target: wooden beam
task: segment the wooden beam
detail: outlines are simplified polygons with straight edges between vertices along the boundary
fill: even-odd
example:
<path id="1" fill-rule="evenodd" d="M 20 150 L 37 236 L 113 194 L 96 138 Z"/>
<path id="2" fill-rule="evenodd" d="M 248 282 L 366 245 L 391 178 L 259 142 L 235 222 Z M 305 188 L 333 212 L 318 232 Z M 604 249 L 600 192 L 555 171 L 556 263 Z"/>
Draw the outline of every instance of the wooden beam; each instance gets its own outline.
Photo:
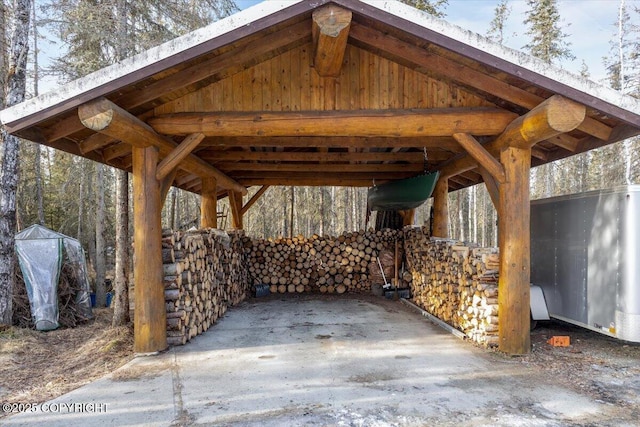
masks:
<path id="1" fill-rule="evenodd" d="M 546 140 L 557 146 L 567 150 L 571 152 L 575 152 L 579 143 L 579 139 L 570 136 L 566 134 L 561 134 Z"/>
<path id="2" fill-rule="evenodd" d="M 505 181 L 505 174 L 504 169 L 498 160 L 492 155 L 471 135 L 458 133 L 453 135 L 453 136 L 467 152 L 471 156 L 487 171 L 499 182 L 501 183 Z"/>
<path id="3" fill-rule="evenodd" d="M 385 161 L 392 162 L 401 162 L 418 163 L 423 161 L 424 157 L 423 152 L 307 152 L 258 152 L 236 151 L 199 151 L 198 156 L 213 162 L 244 161 L 274 161 L 283 162 L 288 161 L 305 162 L 324 162 L 329 163 L 346 162 L 381 162 Z M 429 160 L 438 161 L 447 160 L 453 153 L 442 151 L 431 151 L 429 154 Z M 351 150 L 356 148 L 349 147 Z"/>
<path id="4" fill-rule="evenodd" d="M 159 163 L 157 168 L 156 177 L 158 180 L 162 180 L 166 176 L 182 162 L 198 145 L 204 138 L 204 135 L 200 133 L 196 133 L 188 136 Z"/>
<path id="5" fill-rule="evenodd" d="M 159 134 L 178 135 L 200 132 L 208 136 L 258 136 L 262 137 L 307 136 L 413 137 L 450 136 L 455 133 L 469 133 L 475 135 L 497 135 L 504 131 L 507 125 L 515 119 L 516 115 L 508 111 L 494 108 L 480 107 L 476 108 L 463 108 L 412 110 L 363 110 L 287 112 L 223 112 L 177 113 L 153 117 L 147 121 Z"/>
<path id="6" fill-rule="evenodd" d="M 133 147 L 133 191 L 134 213 L 134 250 L 135 304 L 134 327 L 134 352 L 143 354 L 158 352 L 167 348 L 166 331 L 166 315 L 162 266 L 162 239 L 160 185 L 155 177 L 156 167 L 158 159 L 158 148 L 150 146 L 145 148 Z"/>
<path id="7" fill-rule="evenodd" d="M 281 177 L 277 178 L 267 177 L 259 177 L 239 178 L 238 181 L 242 184 L 248 186 L 264 185 L 273 186 L 312 186 L 316 187 L 321 186 L 363 187 L 372 187 L 372 179 L 352 178 L 345 176 L 328 176 L 326 177 L 301 177 L 293 178 Z M 388 181 L 384 179 L 376 179 L 376 183 L 382 183 Z"/>
<path id="8" fill-rule="evenodd" d="M 229 162 L 225 163 L 220 163 L 215 166 L 228 173 L 233 172 L 243 171 L 290 172 L 316 172 L 320 173 L 347 172 L 359 172 L 363 173 L 372 172 L 378 173 L 389 172 L 413 172 L 417 174 L 423 171 L 424 167 L 422 163 L 418 163 L 408 164 L 404 163 L 390 164 L 356 164 L 352 165 L 344 164 L 314 163 L 262 163 Z"/>
<path id="9" fill-rule="evenodd" d="M 330 5 L 314 11 L 312 17 L 312 35 L 314 51 L 314 67 L 320 76 L 325 77 L 339 77 L 347 42 L 352 16 L 351 11 L 332 5 Z"/>
<path id="10" fill-rule="evenodd" d="M 156 133 L 152 128 L 134 116 L 105 98 L 101 98 L 80 106 L 78 112 L 81 121 L 87 128 L 110 136 L 138 147 L 153 146 L 158 147 L 161 156 L 166 157 L 175 149 L 176 145 L 173 141 Z M 215 177 L 218 181 L 220 186 L 246 193 L 246 189 L 206 162 L 192 155 L 188 155 L 181 164 L 181 168 L 202 177 Z"/>
<path id="11" fill-rule="evenodd" d="M 506 128 L 504 132 L 493 141 L 483 146 L 492 155 L 497 156 L 502 148 L 508 146 L 517 146 L 530 149 L 538 142 L 575 129 L 585 117 L 586 108 L 582 105 L 566 99 L 558 95 L 554 95 L 526 114 L 517 118 Z M 440 165 L 441 174 L 448 177 L 473 169 L 477 166 L 477 162 L 470 155 L 462 154 Z"/>
<path id="12" fill-rule="evenodd" d="M 440 176 L 436 184 L 433 195 L 434 199 L 433 208 L 434 206 L 433 227 L 433 237 L 449 238 L 448 229 L 449 214 L 448 209 L 448 189 L 449 189 L 447 177 Z"/>
<path id="13" fill-rule="evenodd" d="M 241 214 L 244 215 L 259 198 L 267 191 L 270 186 L 268 185 L 263 185 L 251 198 L 241 209 Z"/>
<path id="14" fill-rule="evenodd" d="M 312 136 L 302 137 L 298 136 L 268 137 L 252 136 L 254 137 L 236 137 L 214 138 L 205 139 L 199 147 L 274 147 L 297 148 L 343 148 L 348 147 L 363 148 L 386 148 L 392 147 L 415 148 L 421 150 L 425 147 L 429 149 L 445 150 L 453 152 L 461 152 L 462 150 L 458 143 L 450 136 L 442 137 L 368 137 L 350 136 L 330 137 Z"/>
<path id="15" fill-rule="evenodd" d="M 538 159 L 542 160 L 546 162 L 548 160 L 548 156 L 547 152 L 543 150 L 538 146 L 534 146 L 533 148 L 532 146 L 532 156 Z"/>
<path id="16" fill-rule="evenodd" d="M 202 178 L 201 199 L 201 219 L 200 228 L 217 228 L 217 183 L 215 178 L 212 177 Z"/>
<path id="17" fill-rule="evenodd" d="M 105 147 L 110 144 L 114 142 L 114 139 L 110 136 L 101 133 L 97 133 L 90 136 L 84 140 L 79 143 L 79 149 L 83 155 L 101 148 Z"/>
<path id="18" fill-rule="evenodd" d="M 483 167 L 479 165 L 478 170 L 482 176 L 483 180 L 495 209 L 497 210 L 499 206 L 499 184 L 497 180 Z"/>
<path id="19" fill-rule="evenodd" d="M 231 208 L 232 218 L 232 228 L 238 230 L 243 228 L 243 223 L 242 200 L 242 194 L 234 191 L 229 191 L 229 203 Z"/>
<path id="20" fill-rule="evenodd" d="M 108 147 L 103 150 L 103 157 L 106 162 L 108 162 L 120 157 L 126 156 L 131 154 L 132 150 L 132 146 L 127 143 L 121 142 Z"/>
<path id="21" fill-rule="evenodd" d="M 249 171 L 239 171 L 233 174 L 238 181 L 248 178 L 268 178 L 281 179 L 289 181 L 295 179 L 318 178 L 328 178 L 330 175 L 323 175 L 316 171 L 310 172 L 291 172 L 281 171 L 277 172 Z M 369 180 L 370 185 L 375 178 L 376 181 L 383 180 L 390 180 L 408 178 L 416 175 L 416 173 L 411 171 L 389 172 L 352 172 L 345 171 L 341 172 L 335 172 L 330 174 L 331 177 L 336 178 L 362 180 Z"/>
<path id="22" fill-rule="evenodd" d="M 500 98 L 518 106 L 531 110 L 545 100 L 540 96 L 508 83 L 498 77 L 494 77 L 428 50 L 397 39 L 388 34 L 370 27 L 353 22 L 350 31 L 350 38 L 365 45 L 367 49 L 381 53 L 386 57 L 406 65 L 410 61 L 420 71 L 435 75 L 440 78 L 458 83 L 464 86 L 481 91 L 490 96 Z M 605 124 L 591 117 L 587 117 L 576 129 L 605 141 L 608 140 L 612 129 Z"/>
<path id="23" fill-rule="evenodd" d="M 176 182 L 177 186 L 182 187 L 189 183 L 202 180 L 201 179 L 201 178 L 194 174 L 186 174 L 175 180 L 177 181 Z"/>
<path id="24" fill-rule="evenodd" d="M 507 181 L 500 185 L 498 216 L 498 224 L 500 259 L 498 303 L 499 319 L 499 350 L 508 354 L 517 355 L 530 353 L 530 217 L 529 176 L 531 156 L 530 148 L 506 147 L 501 152 L 500 158 L 506 174 Z"/>

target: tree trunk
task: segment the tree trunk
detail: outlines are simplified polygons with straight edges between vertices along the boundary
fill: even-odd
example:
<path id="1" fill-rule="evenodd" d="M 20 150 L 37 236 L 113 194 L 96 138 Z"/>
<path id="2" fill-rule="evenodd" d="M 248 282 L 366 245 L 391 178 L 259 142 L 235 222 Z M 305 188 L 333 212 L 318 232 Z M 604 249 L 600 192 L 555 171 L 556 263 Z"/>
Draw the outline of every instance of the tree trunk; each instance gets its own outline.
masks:
<path id="1" fill-rule="evenodd" d="M 289 233 L 289 237 L 293 237 L 294 226 L 295 204 L 295 187 L 291 185 L 290 190 L 290 214 Z"/>
<path id="2" fill-rule="evenodd" d="M 83 226 L 84 204 L 85 183 L 86 175 L 84 165 L 81 160 L 80 167 L 80 180 L 79 184 L 78 207 L 78 215 L 77 232 L 76 236 L 78 241 L 83 242 Z"/>
<path id="3" fill-rule="evenodd" d="M 105 193 L 104 182 L 104 165 L 99 163 L 96 166 L 96 222 L 95 226 L 96 242 L 96 262 L 95 266 L 96 272 L 96 305 L 99 307 L 104 307 L 106 303 L 105 268 L 105 252 L 104 231 L 105 209 L 105 202 L 104 197 Z"/>
<path id="4" fill-rule="evenodd" d="M 6 8 L 3 0 L 0 4 L 0 29 L 3 29 L 0 32 L 0 109 L 4 109 L 6 103 L 5 94 L 6 82 L 8 66 L 6 53 L 7 51 L 7 42 L 5 29 L 7 28 L 6 23 Z M 2 147 L 0 147 L 0 152 L 2 151 Z"/>
<path id="5" fill-rule="evenodd" d="M 14 261 L 15 254 L 14 250 L 15 244 L 14 237 L 16 229 L 16 193 L 19 169 L 19 142 L 18 138 L 7 133 L 3 125 L 0 129 L 4 151 L 0 173 L 0 324 L 12 324 L 12 309 L 13 289 L 15 280 Z M 30 22 L 31 0 L 17 0 L 15 4 L 14 17 L 15 23 L 10 51 L 10 60 L 7 78 L 7 92 L 6 103 L 8 107 L 23 101 L 25 97 L 26 77 L 26 63 L 29 45 L 28 40 Z"/>
<path id="6" fill-rule="evenodd" d="M 129 264 L 128 247 L 129 249 L 128 228 L 129 197 L 128 190 L 128 172 L 119 169 L 116 173 L 116 243 L 115 278 L 114 291 L 115 295 L 114 302 L 114 311 L 112 321 L 112 326 L 122 326 L 129 323 L 129 318 L 128 275 Z"/>
<path id="7" fill-rule="evenodd" d="M 168 224 L 171 229 L 173 230 L 177 230 L 178 228 L 176 222 L 176 194 L 177 190 L 176 188 L 172 188 L 170 192 L 169 224 Z"/>
<path id="8" fill-rule="evenodd" d="M 41 148 L 39 144 L 34 144 L 34 171 L 36 183 L 36 195 L 37 205 L 38 223 L 43 226 L 45 222 L 44 213 L 43 190 L 43 185 L 41 169 Z M 39 94 L 39 54 L 38 43 L 39 35 L 37 23 L 36 10 L 35 2 L 32 3 L 32 19 L 33 41 L 34 52 L 33 53 L 34 62 L 33 67 L 33 94 L 36 98 Z"/>

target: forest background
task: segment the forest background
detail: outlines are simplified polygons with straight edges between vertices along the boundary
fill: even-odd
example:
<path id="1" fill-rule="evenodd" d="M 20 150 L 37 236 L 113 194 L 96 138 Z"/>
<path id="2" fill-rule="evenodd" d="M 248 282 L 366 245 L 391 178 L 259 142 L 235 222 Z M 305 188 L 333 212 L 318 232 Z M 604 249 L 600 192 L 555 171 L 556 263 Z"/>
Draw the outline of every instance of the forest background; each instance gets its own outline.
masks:
<path id="1" fill-rule="evenodd" d="M 44 87 L 50 89 L 219 19 L 257 2 L 253 0 L 38 0 L 2 0 L 0 18 L 0 109 L 6 107 L 10 89 L 12 38 L 21 22 L 15 13 L 29 9 L 28 32 L 28 54 L 24 79 L 27 98 L 39 95 Z M 597 0 L 603 16 L 612 17 L 611 22 L 600 22 L 600 28 L 609 31 L 594 31 L 593 37 L 608 37 L 606 46 L 595 64 L 591 51 L 589 61 L 575 55 L 570 41 L 571 21 L 575 16 L 563 16 L 561 12 L 592 5 L 589 1 L 563 0 L 489 0 L 468 2 L 464 0 L 402 0 L 432 14 L 479 32 L 499 43 L 525 51 L 551 64 L 562 67 L 633 96 L 640 96 L 640 0 Z M 128 213 L 131 207 L 126 189 L 129 185 L 126 174 L 88 160 L 25 141 L 19 141 L 16 159 L 19 163 L 15 207 L 16 230 L 38 223 L 78 239 L 87 251 L 96 281 L 100 286 L 109 275 L 115 259 L 116 229 L 127 217 L 116 216 L 118 205 Z M 366 189 L 333 187 L 271 187 L 244 217 L 246 234 L 259 237 L 320 234 L 329 235 L 366 228 Z M 637 183 L 640 179 L 640 138 L 632 139 L 533 169 L 531 173 L 531 199 Z M 496 212 L 483 184 L 449 193 L 450 237 L 489 246 L 496 246 Z M 162 215 L 164 228 L 187 229 L 199 224 L 199 196 L 172 187 Z M 14 157 L 5 155 L 5 142 L 0 140 L 1 176 L 12 170 L 10 163 Z M 427 219 L 430 206 L 428 202 L 417 210 L 417 223 L 422 224 Z M 491 8 L 492 15 L 486 20 L 478 19 L 477 7 Z M 225 200 L 218 207 L 225 215 L 230 211 Z M 4 193 L 13 191 L 9 186 L 0 190 Z M 222 218 L 221 228 L 231 223 Z M 590 67 L 598 72 L 591 78 Z M 593 46 L 604 46 L 599 39 Z M 248 198 L 258 189 L 251 188 Z M 122 247 L 131 248 L 127 241 Z"/>

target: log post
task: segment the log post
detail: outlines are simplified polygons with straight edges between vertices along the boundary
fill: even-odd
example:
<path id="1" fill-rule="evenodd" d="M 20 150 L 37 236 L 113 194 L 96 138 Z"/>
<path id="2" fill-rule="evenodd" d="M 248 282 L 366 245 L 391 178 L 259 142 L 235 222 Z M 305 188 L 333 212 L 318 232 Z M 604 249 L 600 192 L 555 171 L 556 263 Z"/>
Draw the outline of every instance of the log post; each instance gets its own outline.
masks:
<path id="1" fill-rule="evenodd" d="M 141 354 L 161 351 L 167 348 L 166 329 L 166 318 L 163 277 L 161 212 L 160 185 L 156 178 L 156 168 L 158 161 L 158 148 L 154 147 L 141 148 L 133 146 L 133 188 L 134 210 L 134 247 L 135 257 L 134 266 L 135 288 L 134 337 L 134 351 Z"/>
<path id="2" fill-rule="evenodd" d="M 530 214 L 529 179 L 531 148 L 523 148 L 507 147 L 501 151 L 500 159 L 505 170 L 506 182 L 499 185 L 498 231 L 499 235 L 500 265 L 498 302 L 499 306 L 499 350 L 508 354 L 518 355 L 530 353 Z"/>
<path id="3" fill-rule="evenodd" d="M 231 208 L 232 218 L 232 228 L 237 229 L 243 229 L 243 221 L 242 202 L 243 202 L 241 193 L 232 191 L 229 191 L 229 203 Z"/>
<path id="4" fill-rule="evenodd" d="M 201 228 L 217 228 L 217 180 L 213 177 L 209 177 L 207 178 L 202 178 L 201 205 Z"/>
<path id="5" fill-rule="evenodd" d="M 405 210 L 400 210 L 398 211 L 403 220 L 403 227 L 409 225 L 413 225 L 415 222 L 415 208 L 411 209 Z"/>
<path id="6" fill-rule="evenodd" d="M 332 5 L 314 11 L 312 18 L 312 35 L 314 50 L 314 66 L 316 70 L 321 77 L 339 77 L 347 44 L 348 35 L 352 17 L 352 12 Z"/>
<path id="7" fill-rule="evenodd" d="M 436 184 L 433 195 L 434 201 L 433 234 L 434 237 L 448 238 L 448 177 L 444 176 L 441 176 Z"/>

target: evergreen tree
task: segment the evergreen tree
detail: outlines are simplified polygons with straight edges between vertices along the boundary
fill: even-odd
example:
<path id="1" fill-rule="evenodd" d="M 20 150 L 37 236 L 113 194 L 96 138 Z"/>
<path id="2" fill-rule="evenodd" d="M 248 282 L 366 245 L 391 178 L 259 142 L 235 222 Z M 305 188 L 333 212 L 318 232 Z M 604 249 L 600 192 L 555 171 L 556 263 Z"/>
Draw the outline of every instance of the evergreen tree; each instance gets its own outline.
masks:
<path id="1" fill-rule="evenodd" d="M 557 0 L 526 0 L 529 7 L 524 24 L 528 26 L 528 31 L 525 33 L 530 37 L 531 42 L 523 47 L 533 55 L 548 63 L 552 63 L 559 60 L 566 59 L 571 60 L 575 58 L 569 49 L 570 43 L 565 40 L 569 35 L 562 30 L 560 15 L 557 6 Z"/>
<path id="2" fill-rule="evenodd" d="M 506 42 L 504 31 L 505 31 L 505 24 L 509 17 L 511 12 L 511 6 L 509 5 L 507 0 L 501 0 L 496 7 L 494 11 L 494 17 L 491 22 L 490 26 L 487 32 L 487 37 L 496 42 L 502 45 Z"/>
<path id="3" fill-rule="evenodd" d="M 444 18 L 446 14 L 444 10 L 448 4 L 448 0 L 400 0 L 404 3 L 426 12 L 438 18 Z"/>
<path id="4" fill-rule="evenodd" d="M 55 60 L 51 70 L 65 80 L 71 80 L 82 76 L 193 30 L 235 12 L 237 8 L 233 0 L 205 0 L 196 2 L 188 0 L 51 0 L 44 8 L 50 18 L 46 22 L 51 31 L 66 45 L 67 52 Z"/>

